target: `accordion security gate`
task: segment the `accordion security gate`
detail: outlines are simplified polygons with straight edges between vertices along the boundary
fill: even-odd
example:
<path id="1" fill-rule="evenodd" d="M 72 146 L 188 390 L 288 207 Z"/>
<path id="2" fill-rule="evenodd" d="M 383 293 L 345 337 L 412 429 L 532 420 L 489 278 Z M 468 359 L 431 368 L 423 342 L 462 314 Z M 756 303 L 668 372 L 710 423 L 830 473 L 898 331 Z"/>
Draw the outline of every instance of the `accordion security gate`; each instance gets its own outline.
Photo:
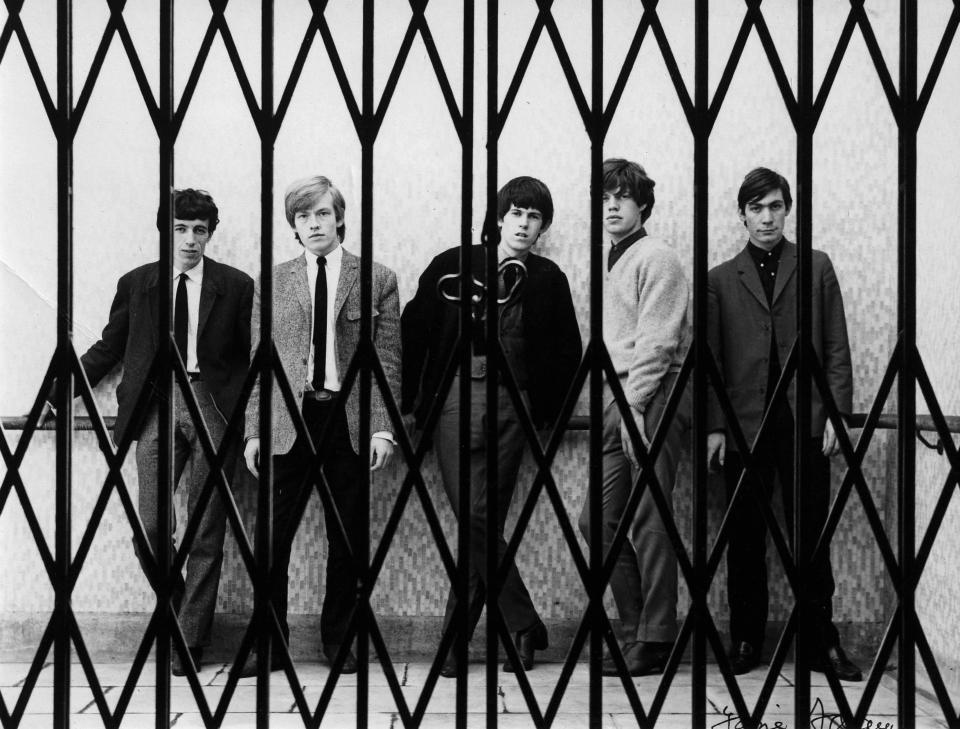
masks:
<path id="1" fill-rule="evenodd" d="M 211 0 L 212 17 L 179 106 L 173 89 L 173 1 L 160 0 L 160 89 L 155 99 L 123 19 L 124 0 L 106 0 L 111 14 L 88 76 L 76 98 L 72 82 L 74 2 L 57 2 L 57 85 L 54 98 L 45 84 L 20 17 L 23 0 L 5 0 L 8 16 L 0 35 L 0 64 L 11 42 L 19 42 L 57 141 L 58 253 L 57 348 L 16 449 L 0 436 L 7 472 L 0 488 L 0 511 L 14 491 L 20 501 L 55 593 L 53 612 L 15 706 L 0 701 L 2 727 L 19 727 L 40 670 L 52 649 L 54 670 L 54 726 L 69 726 L 72 671 L 83 671 L 105 726 L 119 726 L 152 646 L 156 648 L 156 727 L 170 724 L 170 652 L 186 649 L 171 603 L 173 581 L 184 563 L 162 539 L 158 552 L 144 561 L 157 604 L 119 700 L 111 712 L 71 606 L 71 596 L 112 490 L 116 488 L 142 553 L 151 552 L 120 468 L 132 447 L 129 435 L 113 446 L 73 347 L 73 144 L 111 42 L 122 42 L 160 144 L 159 199 L 167 214 L 160 233 L 160 269 L 170 273 L 174 143 L 216 33 L 222 36 L 261 142 L 261 272 L 273 265 L 274 145 L 311 44 L 322 40 L 352 118 L 361 147 L 361 344 L 344 378 L 343 391 L 360 388 L 362 460 L 368 458 L 372 387 L 384 394 L 408 471 L 380 542 L 353 539 L 351 549 L 360 569 L 359 602 L 349 628 L 358 638 L 357 724 L 365 727 L 369 695 L 368 659 L 376 650 L 404 726 L 420 725 L 447 647 L 466 657 L 467 610 L 460 609 L 443 637 L 423 693 L 413 706 L 406 702 L 369 600 L 407 502 L 416 492 L 450 578 L 461 595 L 467 590 L 468 529 L 459 529 L 455 562 L 420 472 L 427 442 L 408 439 L 372 341 L 372 293 L 374 150 L 383 120 L 415 37 L 422 38 L 462 149 L 460 239 L 464 255 L 473 240 L 475 75 L 478 64 L 486 71 L 486 210 L 493 211 L 497 187 L 498 140 L 540 36 L 548 34 L 591 144 L 590 319 L 588 346 L 558 422 L 545 445 L 541 445 L 495 336 L 489 351 L 488 412 L 496 413 L 498 372 L 517 404 L 538 472 L 509 545 L 507 559 L 516 553 L 541 491 L 553 507 L 588 601 L 551 700 L 540 706 L 522 670 L 517 676 L 535 726 L 551 726 L 578 657 L 589 655 L 591 725 L 600 726 L 604 697 L 599 666 L 605 644 L 624 675 L 623 684 L 639 726 L 654 726 L 685 650 L 692 656 L 691 722 L 694 727 L 707 727 L 706 664 L 716 659 L 743 726 L 759 726 L 789 646 L 796 646 L 795 723 L 802 727 L 810 718 L 809 663 L 804 641 L 809 629 L 803 601 L 807 563 L 829 544 L 852 491 L 857 491 L 896 594 L 896 605 L 858 703 L 851 705 L 835 675 L 827 674 L 844 726 L 863 726 L 882 673 L 897 647 L 899 726 L 911 727 L 915 713 L 915 655 L 920 655 L 950 727 L 960 724 L 914 606 L 915 592 L 960 473 L 960 460 L 916 346 L 917 132 L 960 21 L 960 2 L 955 4 L 926 79 L 917 78 L 917 2 L 900 1 L 900 64 L 896 82 L 884 63 L 863 0 L 851 0 L 846 24 L 818 92 L 814 92 L 812 0 L 798 1 L 796 95 L 764 20 L 762 0 L 745 0 L 741 29 L 712 98 L 708 83 L 710 16 L 707 0 L 695 1 L 695 70 L 692 94 L 685 84 L 657 14 L 658 0 L 639 0 L 644 11 L 608 102 L 603 101 L 603 1 L 592 0 L 590 96 L 582 90 L 552 12 L 552 0 L 536 0 L 537 17 L 516 69 L 498 68 L 498 2 L 463 2 L 462 103 L 458 105 L 425 16 L 428 0 L 409 0 L 413 14 L 381 98 L 374 99 L 374 25 L 378 20 L 377 2 L 363 0 L 361 90 L 356 99 L 325 18 L 326 0 L 309 0 L 312 16 L 289 80 L 274 87 L 274 3 L 262 2 L 261 95 L 256 98 L 230 35 L 225 0 Z M 811 391 L 819 389 L 838 434 L 846 471 L 819 544 L 788 544 L 768 512 L 767 516 L 795 600 L 758 701 L 750 707 L 736 684 L 707 601 L 727 539 L 726 519 L 714 544 L 707 537 L 705 433 L 707 396 L 715 388 L 742 452 L 749 454 L 706 342 L 709 138 L 750 33 L 758 33 L 797 137 L 798 336 L 776 391 L 783 396 L 791 379 L 797 381 L 799 432 L 808 432 Z M 602 601 L 613 563 L 600 544 L 601 428 L 590 427 L 589 505 L 592 540 L 584 554 L 549 471 L 582 389 L 589 391 L 590 423 L 602 423 L 602 382 L 613 370 L 603 342 L 601 311 L 603 250 L 600 209 L 602 145 L 643 43 L 657 43 L 694 140 L 693 345 L 648 454 L 634 426 L 631 436 L 644 464 L 656 458 L 686 382 L 694 394 L 693 521 L 688 552 L 650 467 L 641 470 L 613 547 L 621 545 L 642 492 L 649 488 L 664 517 L 692 603 L 652 703 L 642 703 L 611 633 Z M 861 32 L 898 129 L 898 339 L 858 441 L 853 444 L 827 389 L 811 341 L 811 268 L 813 141 L 818 122 L 852 35 Z M 227 503 L 228 517 L 255 591 L 254 615 L 235 661 L 239 666 L 253 647 L 265 658 L 280 627 L 269 599 L 272 520 L 259 518 L 253 539 L 247 537 L 221 467 L 225 456 L 204 427 L 172 335 L 171 276 L 160 276 L 160 350 L 152 369 L 162 395 L 181 386 L 213 467 L 200 506 L 217 490 Z M 57 381 L 55 541 L 52 549 L 43 536 L 19 471 L 53 379 Z M 892 547 L 860 468 L 896 378 L 898 386 L 898 534 Z M 83 398 L 109 471 L 91 519 L 72 554 L 71 469 L 74 394 Z M 917 548 L 915 510 L 917 385 L 952 469 Z M 262 278 L 261 342 L 232 421 L 237 424 L 256 378 L 261 380 L 261 432 L 270 432 L 270 397 L 283 398 L 302 432 L 306 429 L 272 345 L 272 281 Z M 289 682 L 305 726 L 318 726 L 332 697 L 344 656 L 339 656 L 317 706 L 307 704 L 286 648 L 278 641 L 286 674 L 270 674 L 263 659 L 257 683 L 257 723 L 268 726 L 271 683 Z M 486 625 L 486 725 L 497 726 L 498 648 L 519 661 L 498 609 L 492 609 Z M 194 671 L 187 676 L 206 726 L 220 726 L 228 710 L 237 679 L 230 679 L 217 705 L 209 705 Z M 161 407 L 160 480 L 172 479 L 172 413 Z M 258 514 L 272 513 L 269 439 L 265 439 L 257 501 Z M 321 472 L 323 435 L 314 446 L 318 459 L 307 478 L 326 509 L 334 506 Z M 494 595 L 504 576 L 490 529 L 485 569 Z M 469 367 L 469 338 L 462 337 L 440 389 L 449 390 L 456 367 Z M 486 13 L 486 59 L 476 59 L 474 14 Z M 457 677 L 457 724 L 467 725 L 467 677 Z M 461 525 L 469 522 L 469 470 L 461 459 Z M 461 439 L 469 429 L 469 381 L 460 378 Z M 171 492 L 160 488 L 159 523 L 171 523 Z M 794 533 L 800 540 L 803 491 L 796 488 Z M 490 281 L 498 265 L 494 245 L 485 261 Z M 482 235 L 491 240 L 498 234 L 490 211 Z M 370 484 L 366 475 L 360 484 L 368 520 Z M 487 322 L 496 321 L 496 297 L 487 297 Z M 199 525 L 192 518 L 183 541 L 189 546 Z M 509 81 L 502 105 L 498 94 L 501 70 Z M 462 306 L 461 331 L 470 326 L 470 307 Z M 424 428 L 430 433 L 440 414 L 435 407 Z M 798 454 L 797 477 L 810 467 Z M 146 409 L 146 390 L 136 407 L 142 418 Z M 623 392 L 616 392 L 619 409 L 627 412 Z M 490 499 L 489 520 L 495 521 L 496 500 Z M 462 269 L 462 286 L 468 286 L 471 271 Z M 489 438 L 495 438 L 496 418 L 491 416 Z"/>

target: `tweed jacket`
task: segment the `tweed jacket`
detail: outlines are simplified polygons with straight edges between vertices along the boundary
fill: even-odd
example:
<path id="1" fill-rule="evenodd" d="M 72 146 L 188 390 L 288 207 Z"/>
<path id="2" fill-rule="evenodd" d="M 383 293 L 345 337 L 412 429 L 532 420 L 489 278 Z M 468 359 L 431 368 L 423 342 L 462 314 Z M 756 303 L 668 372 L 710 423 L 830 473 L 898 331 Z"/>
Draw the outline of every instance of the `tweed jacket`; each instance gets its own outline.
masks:
<path id="1" fill-rule="evenodd" d="M 783 367 L 797 336 L 797 245 L 785 240 L 780 259 L 771 307 L 767 302 L 755 265 L 746 247 L 733 258 L 710 270 L 708 277 L 708 330 L 710 347 L 719 367 L 734 410 L 749 445 L 758 432 L 764 411 L 772 331 L 776 333 L 778 359 Z M 811 262 L 812 280 L 812 345 L 824 371 L 828 385 L 841 413 L 848 414 L 852 411 L 853 383 L 851 359 L 841 289 L 827 253 L 813 249 Z M 826 420 L 826 412 L 818 388 L 812 383 L 811 436 L 823 436 Z M 737 450 L 717 402 L 711 398 L 708 408 L 710 431 L 727 430 L 727 447 Z M 796 413 L 796 378 L 795 374 L 788 389 L 788 401 Z"/>
<path id="2" fill-rule="evenodd" d="M 273 267 L 273 337 L 279 359 L 297 401 L 301 408 L 307 377 L 307 366 L 311 343 L 313 315 L 304 254 Z M 398 288 L 395 273 L 379 263 L 372 263 L 373 336 L 375 348 L 394 398 L 399 394 L 400 345 Z M 359 272 L 360 259 L 344 249 L 334 308 L 337 373 L 341 382 L 360 342 L 361 307 Z M 288 453 L 297 438 L 294 422 L 279 390 L 275 384 L 272 399 L 272 454 L 277 455 Z M 371 391 L 370 432 L 393 432 L 380 389 L 373 380 Z M 348 394 L 345 406 L 348 427 L 353 448 L 358 452 L 360 421 L 359 384 L 358 379 Z M 252 390 L 246 413 L 246 438 L 259 437 L 259 383 Z M 256 352 L 260 336 L 260 303 L 261 281 L 258 276 L 255 284 L 251 322 L 252 351 Z"/>
<path id="3" fill-rule="evenodd" d="M 138 267 L 119 278 L 108 321 L 100 338 L 80 359 L 90 385 L 95 385 L 117 366 L 122 364 L 123 374 L 116 391 L 118 410 L 114 430 L 115 438 L 120 442 L 132 418 L 134 405 L 145 384 L 152 389 L 147 403 L 156 401 L 157 393 L 154 382 L 147 383 L 147 374 L 159 348 L 158 320 L 159 312 L 158 282 L 159 264 L 155 262 Z M 253 279 L 240 270 L 204 257 L 197 335 L 197 353 L 200 372 L 223 416 L 228 420 L 234 408 L 249 366 L 250 336 L 249 324 L 253 297 Z M 137 422 L 134 439 L 138 438 L 141 425 Z"/>
<path id="4" fill-rule="evenodd" d="M 581 339 L 568 281 L 561 269 L 549 259 L 531 253 L 526 257 L 527 279 L 521 294 L 522 320 L 531 414 L 537 427 L 551 423 L 557 415 L 580 362 L 582 351 Z M 417 293 L 404 309 L 402 320 L 403 354 L 403 392 L 401 408 L 404 413 L 414 412 L 418 424 L 422 425 L 430 408 L 439 396 L 438 389 L 459 332 L 459 310 L 456 305 L 441 300 L 437 293 L 437 282 L 441 276 L 460 271 L 460 247 L 455 247 L 441 253 L 433 259 L 420 277 Z M 474 245 L 471 250 L 473 274 L 482 280 L 485 276 L 485 246 Z"/>

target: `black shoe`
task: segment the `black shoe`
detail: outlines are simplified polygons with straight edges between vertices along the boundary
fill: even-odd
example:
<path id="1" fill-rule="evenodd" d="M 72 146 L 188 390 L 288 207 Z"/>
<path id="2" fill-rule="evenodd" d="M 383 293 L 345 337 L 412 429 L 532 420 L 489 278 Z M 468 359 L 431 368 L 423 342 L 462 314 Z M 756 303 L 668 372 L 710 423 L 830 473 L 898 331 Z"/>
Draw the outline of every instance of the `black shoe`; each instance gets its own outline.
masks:
<path id="1" fill-rule="evenodd" d="M 186 669 L 181 659 L 179 651 L 173 649 L 172 654 L 171 671 L 174 676 L 182 676 L 186 675 Z M 202 665 L 203 647 L 190 647 L 188 650 L 190 658 L 197 673 L 201 671 Z"/>
<path id="2" fill-rule="evenodd" d="M 348 649 L 348 651 L 340 670 L 340 674 L 353 674 L 357 672 L 357 661 L 352 651 Z M 322 651 L 329 664 L 332 666 L 340 649 L 340 644 L 324 644 Z"/>
<path id="3" fill-rule="evenodd" d="M 659 674 L 663 673 L 673 645 L 669 642 L 658 642 L 639 641 L 626 644 L 623 648 L 623 655 L 629 676 L 642 676 Z M 602 674 L 606 676 L 619 676 L 616 665 L 610 657 L 603 661 Z"/>
<path id="4" fill-rule="evenodd" d="M 744 641 L 733 643 L 728 655 L 733 674 L 738 675 L 748 673 L 761 664 L 761 652 L 759 646 L 755 646 L 748 642 Z"/>
<path id="5" fill-rule="evenodd" d="M 451 648 L 447 655 L 447 656 L 439 671 L 439 676 L 446 678 L 456 678 L 458 665 L 453 648 Z"/>
<path id="6" fill-rule="evenodd" d="M 239 678 L 245 678 L 256 677 L 258 674 L 258 665 L 259 663 L 257 651 L 251 651 L 246 661 L 239 671 Z M 271 653 L 271 661 L 270 672 L 281 670 L 282 667 L 281 658 L 274 649 Z"/>
<path id="7" fill-rule="evenodd" d="M 831 666 L 838 678 L 842 680 L 855 682 L 863 680 L 862 673 L 859 667 L 854 664 L 847 656 L 839 644 L 827 648 L 825 658 L 821 656 L 811 664 L 811 670 L 818 672 L 825 673 L 827 663 Z"/>
<path id="8" fill-rule="evenodd" d="M 533 626 L 516 634 L 516 645 L 522 665 L 525 671 L 529 671 L 533 669 L 535 662 L 535 650 L 545 650 L 549 644 L 547 629 L 541 621 Z M 509 657 L 503 665 L 503 672 L 514 673 L 515 669 Z"/>

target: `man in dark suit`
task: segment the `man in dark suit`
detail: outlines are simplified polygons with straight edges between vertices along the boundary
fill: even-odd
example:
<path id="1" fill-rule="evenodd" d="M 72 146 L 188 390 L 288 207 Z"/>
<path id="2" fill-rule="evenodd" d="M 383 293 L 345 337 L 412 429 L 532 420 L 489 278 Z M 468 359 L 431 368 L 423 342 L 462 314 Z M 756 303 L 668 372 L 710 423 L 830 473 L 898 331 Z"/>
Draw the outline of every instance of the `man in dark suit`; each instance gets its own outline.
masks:
<path id="1" fill-rule="evenodd" d="M 233 412 L 248 366 L 253 280 L 245 273 L 204 256 L 204 250 L 218 224 L 218 210 L 211 196 L 202 190 L 187 189 L 174 191 L 173 256 L 175 303 L 175 339 L 201 413 L 215 446 L 235 448 L 239 433 L 226 436 L 227 420 Z M 93 386 L 119 365 L 124 371 L 116 392 L 118 408 L 114 432 L 118 441 L 133 427 L 139 488 L 139 514 L 154 553 L 161 537 L 157 514 L 158 414 L 156 383 L 146 378 L 158 350 L 159 265 L 156 261 L 122 275 L 102 337 L 80 358 L 87 377 Z M 222 563 L 226 513 L 218 492 L 215 488 L 200 519 L 200 526 L 189 552 L 179 614 L 180 623 L 195 666 L 200 671 L 203 648 L 209 644 Z M 174 390 L 174 484 L 183 480 L 188 491 L 188 512 L 192 515 L 210 470 L 193 422 L 179 389 Z M 132 410 L 143 388 L 151 389 L 144 417 Z M 173 674 L 184 675 L 184 665 L 178 652 L 173 653 Z M 227 456 L 223 471 L 230 480 L 236 458 Z"/>
<path id="2" fill-rule="evenodd" d="M 759 167 L 746 175 L 738 194 L 739 214 L 750 238 L 742 252 L 708 272 L 709 344 L 722 374 L 726 391 L 748 444 L 753 444 L 790 350 L 797 336 L 797 246 L 783 238 L 784 221 L 792 206 L 789 183 L 778 173 Z M 744 485 L 747 491 L 731 509 L 730 541 L 727 554 L 732 666 L 735 673 L 745 673 L 760 664 L 768 607 L 765 553 L 767 529 L 757 499 L 770 499 L 774 477 L 779 476 L 788 529 L 792 529 L 796 391 L 795 377 L 784 400 L 778 400 L 753 453 L 758 467 Z M 828 255 L 815 249 L 812 253 L 812 345 L 841 414 L 852 412 L 853 379 L 842 294 Z M 828 513 L 830 493 L 830 457 L 839 452 L 835 431 L 827 416 L 818 388 L 811 387 L 811 437 L 797 444 L 807 452 L 810 478 L 799 486 L 805 492 L 804 539 L 809 546 L 817 541 Z M 807 593 L 817 636 L 813 669 L 822 671 L 828 661 L 841 679 L 861 680 L 861 671 L 844 655 L 832 617 L 833 575 L 828 553 L 813 563 Z M 730 499 L 745 468 L 743 458 L 725 432 L 726 424 L 716 402 L 711 402 L 707 462 L 720 461 Z"/>
<path id="3" fill-rule="evenodd" d="M 362 516 L 358 482 L 364 466 L 359 457 L 360 404 L 358 384 L 344 397 L 340 384 L 359 343 L 361 319 L 359 258 L 343 249 L 345 200 L 327 177 L 315 176 L 292 183 L 285 193 L 285 215 L 304 251 L 302 255 L 273 267 L 273 337 L 282 367 L 298 401 L 311 438 L 316 445 L 326 424 L 332 420 L 330 436 L 318 453 L 344 530 L 350 538 L 361 539 Z M 285 641 L 290 642 L 287 617 L 288 569 L 293 538 L 301 516 L 298 507 L 303 490 L 314 487 L 303 479 L 312 462 L 309 445 L 298 433 L 277 387 L 272 398 L 272 437 L 274 506 L 273 527 L 274 580 L 270 591 Z M 346 638 L 349 620 L 356 603 L 357 572 L 333 513 L 325 510 L 328 546 L 325 593 L 320 624 L 324 656 L 332 663 Z M 374 345 L 392 391 L 398 393 L 400 360 L 399 305 L 396 275 L 389 269 L 373 261 L 372 282 Z M 391 459 L 394 445 L 391 424 L 379 389 L 373 385 L 371 403 L 370 471 L 382 470 Z M 256 385 L 247 406 L 245 458 L 249 471 L 258 476 L 260 448 L 259 417 L 260 388 Z M 260 278 L 256 281 L 251 329 L 254 352 L 260 337 Z M 349 649 L 341 672 L 356 672 L 356 659 Z M 240 675 L 257 675 L 257 658 L 253 654 Z M 277 650 L 272 650 L 271 671 L 280 666 Z"/>
<path id="4" fill-rule="evenodd" d="M 554 262 L 530 252 L 541 234 L 550 227 L 554 208 L 548 188 L 539 180 L 521 176 L 508 182 L 498 193 L 497 212 L 500 237 L 498 256 L 501 262 L 512 258 L 523 263 L 527 272 L 516 299 L 500 306 L 499 337 L 507 360 L 537 426 L 546 426 L 556 419 L 581 357 L 582 345 L 567 278 Z M 420 426 L 438 398 L 441 377 L 450 360 L 459 330 L 459 309 L 438 296 L 438 280 L 460 270 L 460 247 L 438 254 L 422 274 L 415 297 L 406 306 L 402 316 L 403 358 L 403 391 L 401 411 L 414 414 Z M 471 425 L 469 451 L 471 482 L 470 592 L 471 633 L 483 605 L 477 600 L 485 558 L 487 501 L 486 348 L 476 341 L 482 322 L 477 321 L 471 370 Z M 505 385 L 498 388 L 498 456 L 498 549 L 501 560 L 505 551 L 504 525 L 516 482 L 525 440 L 520 420 Z M 534 650 L 547 648 L 547 633 L 515 564 L 511 564 L 498 600 L 509 632 L 516 634 L 516 643 L 526 671 L 534 666 Z M 459 384 L 455 378 L 442 408 L 435 439 L 443 483 L 455 514 L 459 514 Z M 486 252 L 483 246 L 471 247 L 471 272 L 478 280 L 485 280 Z M 501 300 L 515 284 L 508 265 L 497 283 Z M 451 650 L 440 673 L 449 678 L 456 675 L 456 662 Z M 445 626 L 451 619 L 456 601 L 451 589 L 446 607 Z M 508 662 L 504 670 L 514 670 Z"/>

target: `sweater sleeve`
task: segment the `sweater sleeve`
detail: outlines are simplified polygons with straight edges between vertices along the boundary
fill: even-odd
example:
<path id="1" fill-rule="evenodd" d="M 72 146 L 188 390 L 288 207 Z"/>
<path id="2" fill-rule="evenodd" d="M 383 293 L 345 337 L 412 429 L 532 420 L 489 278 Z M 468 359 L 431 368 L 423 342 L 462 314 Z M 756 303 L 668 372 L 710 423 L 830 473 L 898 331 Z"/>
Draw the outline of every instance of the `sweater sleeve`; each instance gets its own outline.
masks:
<path id="1" fill-rule="evenodd" d="M 662 380 L 676 359 L 687 339 L 689 291 L 689 285 L 680 261 L 675 253 L 668 249 L 657 249 L 640 263 L 637 270 L 637 316 L 633 354 L 627 374 L 626 394 L 629 404 L 642 412 L 657 391 Z"/>

